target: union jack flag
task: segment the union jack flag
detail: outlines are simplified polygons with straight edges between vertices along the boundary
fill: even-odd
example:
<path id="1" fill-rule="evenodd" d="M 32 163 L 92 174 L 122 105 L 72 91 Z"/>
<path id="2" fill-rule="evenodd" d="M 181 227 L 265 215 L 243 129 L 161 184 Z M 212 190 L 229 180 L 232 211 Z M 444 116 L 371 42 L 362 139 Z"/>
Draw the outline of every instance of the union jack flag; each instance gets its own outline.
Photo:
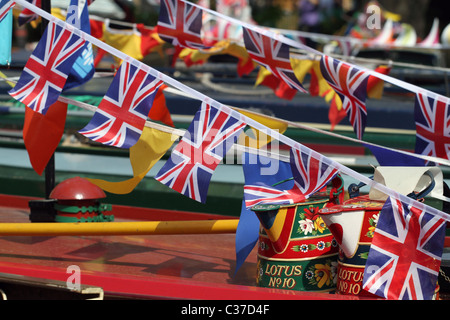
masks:
<path id="1" fill-rule="evenodd" d="M 358 139 L 362 139 L 366 125 L 367 119 L 367 110 L 365 104 L 367 96 L 367 86 L 369 74 L 355 67 L 327 56 L 323 56 L 320 63 L 321 71 L 324 78 L 337 93 L 342 100 L 343 108 L 346 112 L 349 120 L 353 127 Z"/>
<path id="2" fill-rule="evenodd" d="M 253 207 L 258 204 L 292 204 L 300 202 L 305 200 L 305 197 L 299 190 L 296 186 L 290 190 L 280 190 L 270 186 L 258 185 L 244 185 L 244 194 L 245 204 L 247 208 Z"/>
<path id="3" fill-rule="evenodd" d="M 73 65 L 85 43 L 85 41 L 72 32 L 57 25 L 50 21 L 41 39 L 27 62 L 19 79 L 16 85 L 9 93 L 12 97 L 39 113 L 45 114 L 50 106 L 57 100 L 65 84 Z"/>
<path id="4" fill-rule="evenodd" d="M 243 29 L 243 34 L 245 47 L 252 59 L 257 62 L 268 70 L 278 78 L 286 83 L 290 88 L 295 89 L 303 93 L 308 93 L 306 91 L 293 72 L 290 60 L 289 46 L 279 41 L 254 31 L 244 28 Z"/>
<path id="5" fill-rule="evenodd" d="M 235 141 L 246 125 L 242 120 L 235 119 L 225 112 L 217 109 L 204 102 L 203 101 L 201 108 L 196 114 L 193 121 L 183 137 L 171 154 L 171 156 L 158 173 L 155 179 L 168 186 L 174 190 L 199 202 L 205 203 L 209 183 L 213 173 L 225 154 Z"/>
<path id="6" fill-rule="evenodd" d="M 450 149 L 450 99 L 442 97 L 437 99 L 421 93 L 417 93 L 416 96 L 415 111 L 416 133 L 416 140 L 415 153 L 447 159 L 449 159 Z"/>
<path id="7" fill-rule="evenodd" d="M 304 148 L 298 149 L 291 148 L 291 156 L 290 160 L 291 164 L 291 168 L 296 186 L 304 196 L 306 198 L 315 193 L 321 190 L 327 186 L 328 182 L 332 180 L 337 175 L 338 171 L 327 158 L 309 149 Z"/>
<path id="8" fill-rule="evenodd" d="M 163 82 L 150 75 L 146 72 L 124 61 L 121 65 L 105 95 L 90 122 L 79 132 L 89 138 L 100 143 L 121 148 L 129 148 L 137 142 L 141 135 L 156 93 L 159 87 Z"/>
<path id="9" fill-rule="evenodd" d="M 389 197 L 384 205 L 379 217 L 366 264 L 363 281 L 363 289 L 387 299 L 422 300 L 431 300 L 435 292 L 444 242 L 446 221 L 437 216 L 415 207 L 406 205 L 399 200 Z"/>
<path id="10" fill-rule="evenodd" d="M 0 23 L 4 18 L 4 17 L 8 14 L 10 10 L 15 4 L 15 2 L 10 0 L 1 0 L 0 3 Z"/>
<path id="11" fill-rule="evenodd" d="M 172 44 L 172 45 L 196 49 L 203 49 L 208 47 L 204 45 L 200 36 L 202 27 L 202 10 L 190 4 L 180 0 L 162 0 L 161 2 L 159 18 L 157 26 L 158 33 L 161 39 Z"/>
<path id="12" fill-rule="evenodd" d="M 18 17 L 18 25 L 21 26 L 32 21 L 37 19 L 40 16 L 28 8 L 24 8 L 20 13 Z M 32 4 L 37 7 L 41 8 L 41 0 L 25 0 L 28 2 Z"/>

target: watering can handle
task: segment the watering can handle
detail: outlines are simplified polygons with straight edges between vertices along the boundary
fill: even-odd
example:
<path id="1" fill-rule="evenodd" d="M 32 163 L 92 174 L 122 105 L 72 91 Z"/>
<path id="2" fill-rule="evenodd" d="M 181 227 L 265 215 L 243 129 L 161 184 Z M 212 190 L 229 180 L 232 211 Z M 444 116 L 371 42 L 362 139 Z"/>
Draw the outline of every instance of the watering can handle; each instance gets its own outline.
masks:
<path id="1" fill-rule="evenodd" d="M 435 186 L 435 181 L 433 175 L 429 172 L 425 172 L 426 175 L 430 177 L 431 181 L 429 185 L 423 190 L 417 193 L 413 192 L 412 192 L 406 196 L 414 199 L 415 200 L 421 199 L 428 195 L 434 188 Z M 359 196 L 359 189 L 366 185 L 362 182 L 358 185 L 354 183 L 350 185 L 349 184 L 348 190 L 350 198 L 353 198 Z M 369 178 L 373 180 L 373 176 Z"/>
<path id="2" fill-rule="evenodd" d="M 358 184 L 354 183 L 350 184 L 348 188 L 349 197 L 352 198 L 356 197 L 360 195 L 359 190 L 366 185 L 366 184 L 362 182 Z M 371 176 L 370 179 L 373 179 L 373 176 Z"/>
<path id="3" fill-rule="evenodd" d="M 333 205 L 342 204 L 344 200 L 344 191 L 343 193 L 344 187 L 344 183 L 342 177 L 338 173 L 332 180 L 332 187 L 330 193 L 330 198 L 329 205 Z"/>
<path id="4" fill-rule="evenodd" d="M 423 190 L 417 193 L 413 192 L 412 192 L 409 194 L 407 196 L 415 200 L 421 199 L 425 197 L 433 190 L 435 186 L 435 182 L 434 178 L 432 174 L 428 172 L 425 172 L 425 174 L 429 176 L 431 180 L 430 184 Z"/>

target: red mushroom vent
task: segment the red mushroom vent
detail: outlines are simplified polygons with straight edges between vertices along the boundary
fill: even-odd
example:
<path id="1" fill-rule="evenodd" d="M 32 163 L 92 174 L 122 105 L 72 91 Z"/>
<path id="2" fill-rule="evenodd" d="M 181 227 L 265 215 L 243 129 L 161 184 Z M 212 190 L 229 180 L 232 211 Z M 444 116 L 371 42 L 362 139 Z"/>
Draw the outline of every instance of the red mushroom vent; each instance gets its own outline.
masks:
<path id="1" fill-rule="evenodd" d="M 73 177 L 75 178 L 70 178 L 58 184 L 53 190 L 50 195 L 50 199 L 63 200 L 91 200 L 105 198 L 106 196 L 103 190 L 86 179 L 79 177 Z"/>

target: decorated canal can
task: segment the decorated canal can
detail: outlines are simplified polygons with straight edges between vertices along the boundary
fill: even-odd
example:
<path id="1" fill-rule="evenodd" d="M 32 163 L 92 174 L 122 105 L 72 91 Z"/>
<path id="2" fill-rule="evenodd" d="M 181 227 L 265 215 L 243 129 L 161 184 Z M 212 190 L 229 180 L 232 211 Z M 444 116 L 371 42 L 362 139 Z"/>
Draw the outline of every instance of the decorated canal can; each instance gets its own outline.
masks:
<path id="1" fill-rule="evenodd" d="M 279 288 L 300 291 L 323 292 L 333 292 L 336 287 L 337 264 L 338 258 L 338 245 L 330 231 L 318 213 L 324 207 L 337 204 L 343 200 L 342 180 L 339 176 L 333 180 L 331 192 L 319 192 L 302 202 L 290 205 L 284 205 L 262 204 L 251 207 L 260 221 L 260 229 L 258 245 L 256 284 L 261 287 Z"/>
<path id="2" fill-rule="evenodd" d="M 368 194 L 359 195 L 359 191 L 353 194 L 355 186 L 349 186 L 349 192 L 350 198 L 342 203 L 320 209 L 318 213 L 325 223 L 339 245 L 339 257 L 337 269 L 337 276 L 336 293 L 346 295 L 354 295 L 364 297 L 378 297 L 362 289 L 363 278 L 367 260 L 379 215 L 388 196 L 372 188 Z M 428 167 L 379 167 L 375 169 L 374 180 L 398 192 L 416 199 L 422 199 L 427 195 L 433 193 L 442 194 L 443 190 L 442 172 L 438 168 Z M 360 184 L 356 189 L 364 185 Z"/>
<path id="3" fill-rule="evenodd" d="M 336 205 L 331 207 L 323 208 L 318 212 L 329 229 L 332 233 L 339 246 L 339 257 L 337 269 L 337 275 L 336 294 L 353 295 L 373 297 L 372 294 L 362 289 L 362 283 L 367 259 L 379 214 L 384 204 L 384 201 L 371 201 L 368 195 L 364 195 L 349 199 L 340 205 Z"/>
<path id="4" fill-rule="evenodd" d="M 74 177 L 65 180 L 60 183 L 54 188 L 50 194 L 50 198 L 56 200 L 54 207 L 56 213 L 55 218 L 55 222 L 106 222 L 114 220 L 114 216 L 105 214 L 106 212 L 111 210 L 111 205 L 100 203 L 100 199 L 107 197 L 103 190 L 86 179 L 79 177 Z"/>

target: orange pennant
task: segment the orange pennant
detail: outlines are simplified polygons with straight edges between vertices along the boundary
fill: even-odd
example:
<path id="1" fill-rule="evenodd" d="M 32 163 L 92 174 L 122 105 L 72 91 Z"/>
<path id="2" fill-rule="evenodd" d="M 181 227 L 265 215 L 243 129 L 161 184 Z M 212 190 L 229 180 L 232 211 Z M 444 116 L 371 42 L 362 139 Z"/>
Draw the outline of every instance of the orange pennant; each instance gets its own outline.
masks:
<path id="1" fill-rule="evenodd" d="M 381 99 L 384 89 L 384 82 L 383 80 L 371 75 L 368 80 L 367 87 L 367 93 L 369 98 L 380 99 Z M 375 69 L 375 71 L 381 74 L 388 75 L 391 70 L 391 67 L 381 65 Z"/>
<path id="2" fill-rule="evenodd" d="M 174 124 L 169 111 L 166 104 L 166 100 L 163 91 L 163 90 L 168 86 L 163 84 L 158 90 L 155 96 L 152 107 L 151 108 L 148 117 L 153 120 L 162 122 L 163 123 L 170 126 L 174 127 Z"/>

